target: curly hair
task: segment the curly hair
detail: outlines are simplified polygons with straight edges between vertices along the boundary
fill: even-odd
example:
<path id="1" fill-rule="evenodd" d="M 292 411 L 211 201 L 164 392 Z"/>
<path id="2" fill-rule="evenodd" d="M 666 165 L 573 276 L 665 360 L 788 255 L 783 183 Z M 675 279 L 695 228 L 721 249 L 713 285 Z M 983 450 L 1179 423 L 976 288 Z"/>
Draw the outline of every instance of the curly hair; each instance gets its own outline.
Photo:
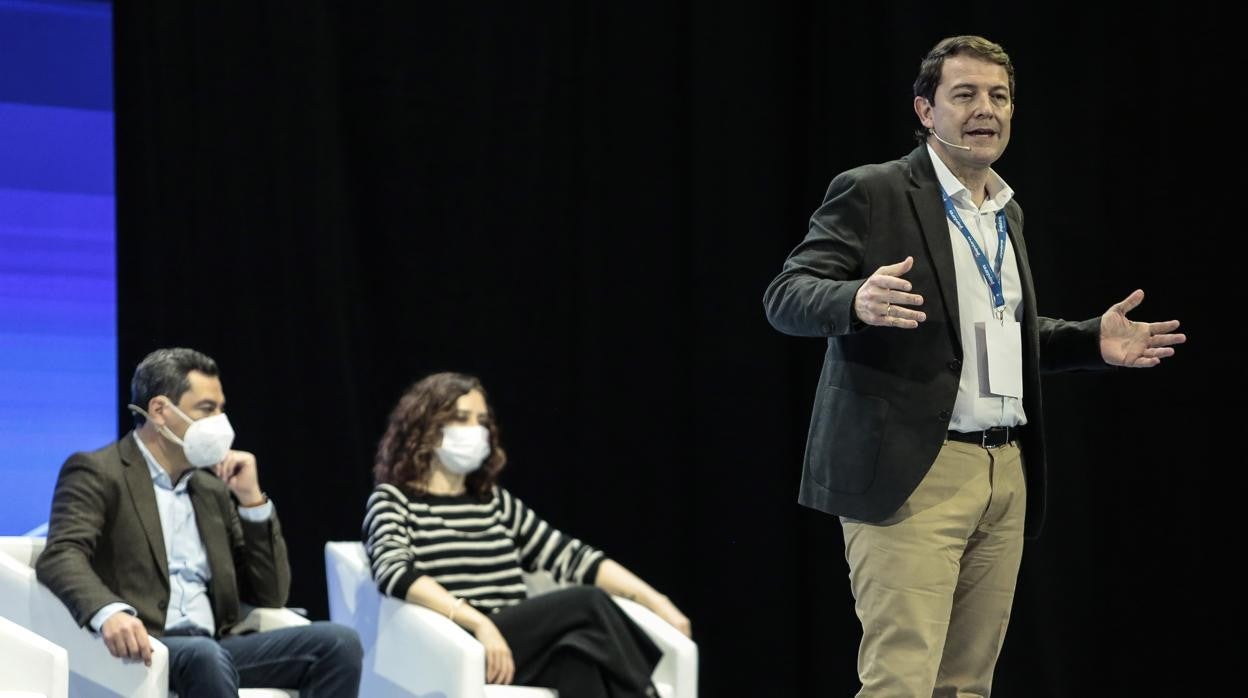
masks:
<path id="1" fill-rule="evenodd" d="M 425 493 L 437 447 L 441 446 L 442 428 L 455 420 L 457 399 L 473 390 L 479 391 L 488 403 L 488 397 L 479 379 L 473 376 L 450 372 L 444 372 L 427 376 L 409 387 L 389 415 L 387 429 L 379 443 L 373 467 L 376 483 L 407 487 L 418 493 Z M 489 433 L 490 454 L 480 468 L 467 475 L 465 485 L 469 494 L 483 501 L 488 499 L 499 474 L 506 462 L 506 455 L 499 443 L 499 429 L 492 418 L 486 426 Z"/>

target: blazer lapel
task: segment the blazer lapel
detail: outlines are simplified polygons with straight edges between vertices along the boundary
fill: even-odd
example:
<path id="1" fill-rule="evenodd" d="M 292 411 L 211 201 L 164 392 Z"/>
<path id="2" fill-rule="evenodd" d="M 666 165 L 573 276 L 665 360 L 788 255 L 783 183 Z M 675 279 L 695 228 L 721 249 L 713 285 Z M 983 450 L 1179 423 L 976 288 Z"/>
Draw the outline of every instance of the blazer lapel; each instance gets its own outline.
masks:
<path id="1" fill-rule="evenodd" d="M 957 356 L 960 360 L 964 356 L 961 343 L 956 274 L 952 246 L 941 197 L 940 187 L 932 165 L 927 155 L 925 146 L 920 146 L 910 157 L 911 174 L 914 185 L 909 194 L 913 208 L 923 234 L 946 312 L 950 337 Z"/>
<path id="2" fill-rule="evenodd" d="M 1033 283 L 1030 274 L 1030 267 L 1022 232 L 1022 224 L 1017 215 L 1016 207 L 1007 205 L 1006 212 L 1008 231 L 1015 255 L 1016 264 L 1019 274 L 1023 297 L 1024 316 L 1023 323 L 1024 327 L 1027 331 L 1024 335 L 1024 339 L 1030 343 L 1031 329 L 1035 327 L 1037 310 L 1035 299 Z"/>
<path id="3" fill-rule="evenodd" d="M 121 458 L 124 465 L 124 476 L 133 506 L 144 530 L 150 550 L 159 569 L 162 579 L 167 581 L 169 576 L 164 536 L 156 501 L 153 481 L 146 462 L 134 441 L 134 432 L 130 432 L 120 443 Z"/>

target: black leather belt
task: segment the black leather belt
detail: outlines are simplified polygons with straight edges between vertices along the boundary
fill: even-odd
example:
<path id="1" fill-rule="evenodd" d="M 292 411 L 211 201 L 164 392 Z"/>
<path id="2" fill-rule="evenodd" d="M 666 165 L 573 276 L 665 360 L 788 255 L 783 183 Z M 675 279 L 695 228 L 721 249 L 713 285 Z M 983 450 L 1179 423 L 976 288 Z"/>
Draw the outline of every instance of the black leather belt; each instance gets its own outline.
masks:
<path id="1" fill-rule="evenodd" d="M 1018 429 L 1014 427 L 992 427 L 986 430 L 971 432 L 948 431 L 946 437 L 950 440 L 975 444 L 985 448 L 998 448 L 1016 440 L 1018 435 Z"/>

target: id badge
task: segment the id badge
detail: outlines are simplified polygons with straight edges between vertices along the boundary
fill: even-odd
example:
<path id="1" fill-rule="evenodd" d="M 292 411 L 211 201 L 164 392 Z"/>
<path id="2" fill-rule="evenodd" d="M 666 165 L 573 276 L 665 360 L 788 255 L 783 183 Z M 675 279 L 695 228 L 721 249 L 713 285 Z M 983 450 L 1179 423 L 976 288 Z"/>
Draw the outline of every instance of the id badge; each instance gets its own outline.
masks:
<path id="1" fill-rule="evenodd" d="M 1021 399 L 1023 390 L 1022 375 L 1022 356 L 1021 325 L 1010 317 L 1000 320 L 993 319 L 984 323 L 984 332 L 988 369 L 988 380 L 987 391 L 991 394 Z"/>

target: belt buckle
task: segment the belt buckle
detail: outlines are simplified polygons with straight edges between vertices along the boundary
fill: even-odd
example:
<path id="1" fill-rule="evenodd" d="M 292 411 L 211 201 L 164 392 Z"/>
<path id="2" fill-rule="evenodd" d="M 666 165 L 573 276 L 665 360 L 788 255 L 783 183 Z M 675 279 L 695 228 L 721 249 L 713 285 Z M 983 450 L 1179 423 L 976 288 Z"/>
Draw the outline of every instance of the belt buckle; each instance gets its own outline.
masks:
<path id="1" fill-rule="evenodd" d="M 1010 427 L 999 427 L 988 428 L 981 432 L 981 448 L 988 449 L 998 448 L 1008 444 L 1010 440 L 1009 435 Z M 989 445 L 989 433 L 1004 432 L 1005 436 L 1004 440 L 999 444 Z"/>

